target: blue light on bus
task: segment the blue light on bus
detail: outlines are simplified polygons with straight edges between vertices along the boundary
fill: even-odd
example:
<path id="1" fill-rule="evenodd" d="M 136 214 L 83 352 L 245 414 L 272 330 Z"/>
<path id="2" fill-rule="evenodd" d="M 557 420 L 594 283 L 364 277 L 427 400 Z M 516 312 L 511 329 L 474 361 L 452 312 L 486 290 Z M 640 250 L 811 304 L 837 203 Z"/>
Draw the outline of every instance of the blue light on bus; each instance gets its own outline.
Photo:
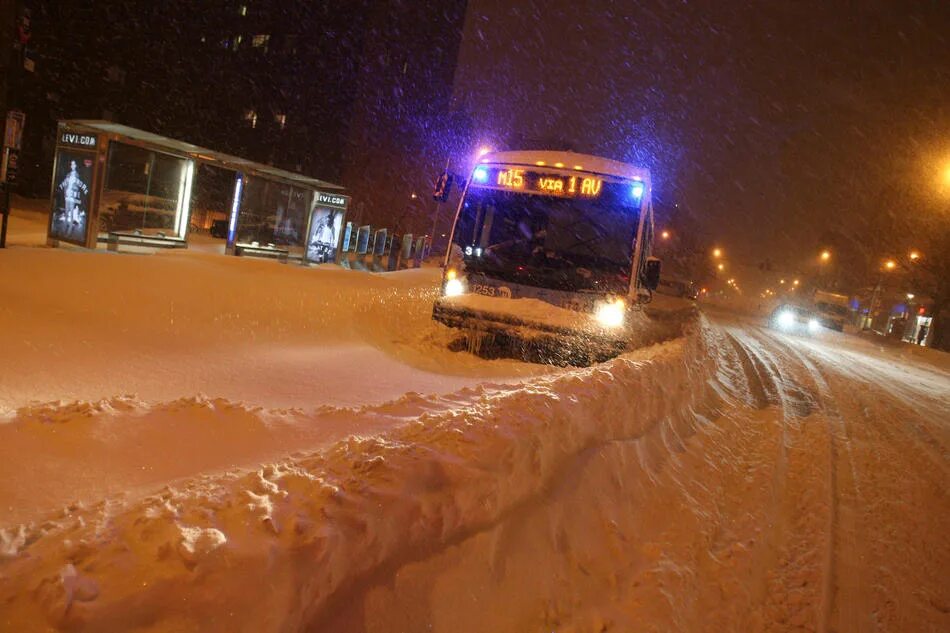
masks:
<path id="1" fill-rule="evenodd" d="M 631 192 L 633 198 L 639 200 L 642 196 L 644 189 L 644 184 L 640 182 L 636 182 L 632 185 Z"/>
<path id="2" fill-rule="evenodd" d="M 488 178 L 488 171 L 484 168 L 480 167 L 475 169 L 473 175 L 473 179 L 477 182 L 486 182 Z"/>

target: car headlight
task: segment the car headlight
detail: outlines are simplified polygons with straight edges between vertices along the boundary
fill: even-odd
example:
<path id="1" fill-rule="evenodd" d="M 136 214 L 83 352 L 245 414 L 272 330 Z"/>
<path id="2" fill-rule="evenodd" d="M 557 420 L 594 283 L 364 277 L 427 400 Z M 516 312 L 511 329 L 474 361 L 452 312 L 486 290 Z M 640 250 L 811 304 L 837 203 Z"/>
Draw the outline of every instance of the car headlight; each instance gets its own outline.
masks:
<path id="1" fill-rule="evenodd" d="M 451 269 L 446 272 L 446 280 L 444 288 L 444 295 L 448 297 L 458 296 L 465 293 L 466 287 L 464 280 L 458 278 L 458 274 L 455 270 Z"/>
<path id="2" fill-rule="evenodd" d="M 818 331 L 821 327 L 820 323 L 817 319 L 811 318 L 808 322 L 808 330 L 813 333 Z"/>
<path id="3" fill-rule="evenodd" d="M 788 310 L 784 310 L 778 314 L 777 319 L 778 325 L 782 328 L 790 328 L 794 327 L 795 323 L 795 314 Z"/>
<path id="4" fill-rule="evenodd" d="M 623 325 L 625 319 L 626 307 L 625 302 L 621 299 L 615 299 L 615 300 L 604 302 L 597 305 L 595 309 L 595 318 L 602 326 L 614 328 Z"/>

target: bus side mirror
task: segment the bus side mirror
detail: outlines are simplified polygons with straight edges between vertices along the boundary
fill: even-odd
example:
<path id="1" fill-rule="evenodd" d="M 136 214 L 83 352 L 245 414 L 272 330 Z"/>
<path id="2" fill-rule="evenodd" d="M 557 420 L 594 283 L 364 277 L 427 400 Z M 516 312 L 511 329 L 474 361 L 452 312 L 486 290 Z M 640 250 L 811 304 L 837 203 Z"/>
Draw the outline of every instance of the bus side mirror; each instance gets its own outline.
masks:
<path id="1" fill-rule="evenodd" d="M 645 270 L 645 286 L 651 291 L 655 291 L 657 288 L 660 280 L 661 260 L 652 257 L 647 260 Z"/>

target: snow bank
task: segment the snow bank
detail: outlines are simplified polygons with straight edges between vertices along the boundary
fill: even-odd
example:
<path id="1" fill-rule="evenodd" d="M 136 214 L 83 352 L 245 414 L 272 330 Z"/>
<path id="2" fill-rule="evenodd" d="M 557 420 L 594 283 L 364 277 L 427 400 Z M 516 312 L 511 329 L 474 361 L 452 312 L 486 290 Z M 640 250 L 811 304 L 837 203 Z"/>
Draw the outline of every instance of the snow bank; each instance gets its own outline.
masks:
<path id="1" fill-rule="evenodd" d="M 589 314 L 558 307 L 544 301 L 532 298 L 516 298 L 512 299 L 486 296 L 472 293 L 442 299 L 443 303 L 451 307 L 507 316 L 528 323 L 540 323 L 569 330 L 585 331 L 592 328 L 592 320 Z"/>
<path id="2" fill-rule="evenodd" d="M 38 248 L 11 247 L 0 252 L 0 342 L 5 354 L 0 367 L 0 418 L 12 418 L 18 409 L 38 401 L 97 401 L 126 393 L 153 404 L 202 393 L 252 405 L 272 407 L 381 403 L 413 390 L 446 394 L 484 379 L 518 378 L 548 370 L 504 360 L 489 361 L 447 350 L 453 334 L 430 318 L 438 287 L 438 270 L 422 269 L 381 275 L 335 269 L 312 268 L 188 251 L 147 255 Z M 12 219 L 13 236 L 25 231 L 19 218 Z M 363 388 L 368 375 L 376 381 L 373 391 Z"/>
<path id="3" fill-rule="evenodd" d="M 70 507 L 48 521 L 3 531 L 4 562 L 0 563 L 0 601 L 4 626 L 23 631 L 40 622 L 57 629 L 100 630 L 141 627 L 151 630 L 299 630 L 330 622 L 352 596 L 361 596 L 378 576 L 497 524 L 517 508 L 543 494 L 547 486 L 588 449 L 628 438 L 647 437 L 645 461 L 674 448 L 696 425 L 696 412 L 705 408 L 714 362 L 699 328 L 690 335 L 592 368 L 538 378 L 519 388 L 480 386 L 434 402 L 411 397 L 389 406 L 386 414 L 406 416 L 407 423 L 371 437 L 352 436 L 323 451 L 272 463 L 250 473 L 235 472 L 188 481 L 129 505 L 113 499 L 89 508 Z"/>

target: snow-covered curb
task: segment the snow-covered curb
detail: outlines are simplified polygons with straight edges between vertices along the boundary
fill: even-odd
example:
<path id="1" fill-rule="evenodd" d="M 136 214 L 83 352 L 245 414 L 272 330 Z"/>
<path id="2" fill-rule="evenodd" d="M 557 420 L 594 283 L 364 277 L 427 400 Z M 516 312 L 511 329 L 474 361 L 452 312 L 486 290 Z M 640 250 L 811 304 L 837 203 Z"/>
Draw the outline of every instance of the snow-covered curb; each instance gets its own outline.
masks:
<path id="1" fill-rule="evenodd" d="M 516 507 L 542 495 L 546 485 L 586 449 L 623 438 L 648 437 L 666 451 L 689 433 L 706 398 L 716 366 L 701 323 L 686 336 L 599 366 L 536 379 L 517 389 L 477 389 L 459 398 L 460 405 L 431 408 L 400 428 L 368 438 L 351 437 L 320 453 L 268 465 L 255 472 L 203 477 L 124 507 L 71 508 L 61 518 L 5 532 L 0 539 L 0 624 L 4 630 L 34 630 L 43 622 L 56 629 L 89 630 L 123 629 L 228 631 L 235 630 L 276 631 L 299 630 L 320 622 L 333 609 L 383 573 L 497 524 Z"/>

